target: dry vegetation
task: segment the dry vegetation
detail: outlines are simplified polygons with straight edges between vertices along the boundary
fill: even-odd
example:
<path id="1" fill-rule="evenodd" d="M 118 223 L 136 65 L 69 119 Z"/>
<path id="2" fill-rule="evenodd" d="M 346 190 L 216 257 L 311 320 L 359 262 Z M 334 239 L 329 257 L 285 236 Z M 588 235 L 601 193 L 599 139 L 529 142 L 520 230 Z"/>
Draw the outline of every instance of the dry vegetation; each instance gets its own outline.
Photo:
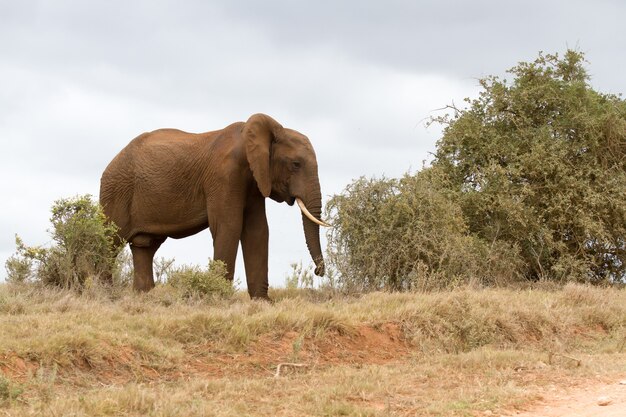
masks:
<path id="1" fill-rule="evenodd" d="M 470 415 L 474 411 L 518 408 L 537 398 L 552 384 L 559 385 L 563 379 L 586 384 L 590 378 L 611 378 L 626 374 L 626 291 L 571 285 L 559 290 L 487 290 L 467 289 L 430 293 L 373 293 L 359 297 L 332 297 L 315 291 L 274 291 L 275 304 L 250 301 L 241 293 L 230 299 L 183 298 L 169 286 L 161 286 L 148 295 L 116 294 L 92 287 L 81 294 L 32 285 L 0 285 L 0 415 L 104 416 L 109 415 L 191 416 L 218 415 Z M 280 363 L 303 363 L 306 367 L 282 367 L 279 378 L 274 376 Z"/>

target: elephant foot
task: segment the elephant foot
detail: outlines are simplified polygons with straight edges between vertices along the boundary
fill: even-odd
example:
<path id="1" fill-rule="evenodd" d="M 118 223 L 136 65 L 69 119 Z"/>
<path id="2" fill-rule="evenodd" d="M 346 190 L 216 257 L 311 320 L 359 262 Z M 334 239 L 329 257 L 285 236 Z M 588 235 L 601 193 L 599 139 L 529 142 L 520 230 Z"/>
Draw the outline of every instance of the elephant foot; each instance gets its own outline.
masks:
<path id="1" fill-rule="evenodd" d="M 267 295 L 250 295 L 251 300 L 256 301 L 263 301 L 273 304 L 276 302 Z"/>
<path id="2" fill-rule="evenodd" d="M 138 292 L 147 292 L 154 288 L 156 286 L 155 285 L 152 279 L 148 280 L 140 280 L 143 282 L 137 282 L 136 278 L 133 284 L 133 289 Z"/>

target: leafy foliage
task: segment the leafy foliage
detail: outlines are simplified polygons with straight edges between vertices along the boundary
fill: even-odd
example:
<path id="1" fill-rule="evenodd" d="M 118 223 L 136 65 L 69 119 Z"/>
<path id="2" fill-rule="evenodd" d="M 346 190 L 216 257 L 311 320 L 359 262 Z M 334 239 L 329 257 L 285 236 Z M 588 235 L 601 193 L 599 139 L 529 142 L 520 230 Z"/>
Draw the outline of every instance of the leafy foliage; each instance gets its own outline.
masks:
<path id="1" fill-rule="evenodd" d="M 27 247 L 20 238 L 16 236 L 17 251 L 7 262 L 8 281 L 15 282 L 36 281 L 44 284 L 69 288 L 82 288 L 88 281 L 105 279 L 112 282 L 111 275 L 119 248 L 115 243 L 116 229 L 114 225 L 107 221 L 99 205 L 89 195 L 57 200 L 52 207 L 51 223 L 53 227 L 50 233 L 54 244 L 49 247 Z"/>
<path id="2" fill-rule="evenodd" d="M 327 205 L 328 215 L 332 217 L 335 226 L 328 235 L 329 261 L 340 272 L 340 285 L 347 291 L 375 290 L 379 289 L 408 290 L 437 288 L 477 280 L 487 283 L 515 279 L 518 261 L 516 248 L 495 242 L 491 244 L 468 234 L 468 228 L 455 194 L 449 190 L 446 177 L 440 170 L 426 169 L 416 175 L 406 175 L 400 179 L 370 179 L 360 178 L 348 186 L 342 194 L 334 196 Z"/>
<path id="3" fill-rule="evenodd" d="M 626 102 L 617 96 L 598 93 L 590 87 L 582 53 L 568 50 L 562 58 L 557 55 L 541 55 L 533 63 L 520 63 L 509 71 L 515 78 L 511 84 L 496 77 L 488 77 L 480 81 L 483 90 L 476 100 L 467 100 L 469 108 L 457 111 L 453 115 L 434 119 L 446 126 L 443 136 L 439 142 L 434 165 L 449 174 L 453 189 L 460 192 L 460 204 L 470 230 L 473 234 L 489 241 L 505 242 L 519 247 L 524 261 L 522 273 L 529 279 L 574 280 L 597 282 L 605 280 L 618 281 L 626 278 Z"/>
<path id="4" fill-rule="evenodd" d="M 14 283 L 22 283 L 26 282 L 31 278 L 33 271 L 34 257 L 32 253 L 26 253 L 26 249 L 22 240 L 16 234 L 16 240 L 17 252 L 9 257 L 4 265 L 7 272 L 7 281 Z"/>
<path id="5" fill-rule="evenodd" d="M 432 166 L 416 174 L 407 174 L 401 179 L 358 179 L 329 201 L 327 211 L 336 227 L 329 232 L 329 261 L 340 273 L 342 286 L 360 290 L 385 289 L 397 290 L 430 288 L 477 281 L 482 284 L 505 283 L 524 278 L 534 280 L 601 282 L 623 282 L 626 278 L 626 102 L 618 96 L 598 93 L 590 87 L 582 53 L 568 50 L 563 57 L 541 54 L 533 63 L 520 63 L 509 71 L 515 77 L 511 83 L 492 76 L 480 80 L 482 91 L 477 99 L 466 99 L 467 107 L 431 120 L 445 125 Z"/>

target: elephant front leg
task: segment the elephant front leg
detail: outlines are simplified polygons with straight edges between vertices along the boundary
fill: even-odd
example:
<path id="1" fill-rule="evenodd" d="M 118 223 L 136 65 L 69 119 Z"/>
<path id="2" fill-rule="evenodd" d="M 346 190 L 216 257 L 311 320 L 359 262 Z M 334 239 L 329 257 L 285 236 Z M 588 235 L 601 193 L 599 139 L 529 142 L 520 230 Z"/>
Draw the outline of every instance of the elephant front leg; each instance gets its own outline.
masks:
<path id="1" fill-rule="evenodd" d="M 245 212 L 244 217 L 241 239 L 249 295 L 253 298 L 258 298 L 269 299 L 268 294 L 268 245 L 269 233 L 265 209 L 265 199 L 259 199 L 248 206 Z"/>
<path id="2" fill-rule="evenodd" d="M 235 216 L 231 215 L 221 222 L 214 220 L 212 225 L 210 224 L 210 230 L 213 238 L 214 254 L 213 256 L 215 260 L 220 260 L 226 264 L 227 272 L 226 278 L 232 282 L 234 278 L 235 266 L 236 259 L 242 227 L 241 222 L 241 216 Z"/>

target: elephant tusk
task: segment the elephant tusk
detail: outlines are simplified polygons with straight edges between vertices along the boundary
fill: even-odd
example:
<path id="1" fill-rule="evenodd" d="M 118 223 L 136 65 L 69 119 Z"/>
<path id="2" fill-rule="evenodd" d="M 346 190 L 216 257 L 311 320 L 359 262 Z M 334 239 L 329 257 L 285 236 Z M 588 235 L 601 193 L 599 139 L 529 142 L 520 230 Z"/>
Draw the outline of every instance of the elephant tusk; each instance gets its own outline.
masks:
<path id="1" fill-rule="evenodd" d="M 296 198 L 296 201 L 299 207 L 302 212 L 308 219 L 317 224 L 324 227 L 332 227 L 331 225 L 327 223 L 316 218 L 309 212 L 304 203 L 300 198 Z"/>

